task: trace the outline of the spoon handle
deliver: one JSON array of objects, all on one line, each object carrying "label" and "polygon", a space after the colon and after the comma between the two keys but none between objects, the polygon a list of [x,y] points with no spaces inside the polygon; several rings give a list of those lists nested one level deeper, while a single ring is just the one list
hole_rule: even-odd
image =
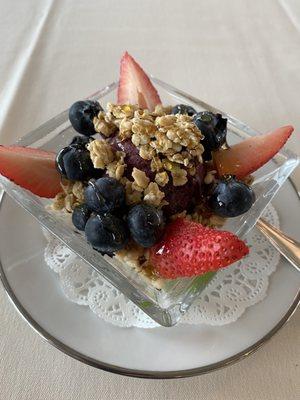
[{"label": "spoon handle", "polygon": [[261,218],[257,221],[256,225],[264,235],[268,238],[271,243],[298,271],[300,271],[300,243],[286,235],[278,229],[273,226],[263,219]]}]

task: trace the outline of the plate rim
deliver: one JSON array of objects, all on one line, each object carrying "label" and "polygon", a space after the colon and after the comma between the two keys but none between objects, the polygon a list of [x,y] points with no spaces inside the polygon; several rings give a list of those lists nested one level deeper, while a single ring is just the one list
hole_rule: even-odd
[{"label": "plate rim", "polygon": [[238,353],[221,361],[205,366],[182,370],[162,371],[150,371],[146,370],[130,369],[107,363],[97,360],[73,349],[56,338],[45,330],[28,312],[22,305],[13,291],[6,277],[1,261],[0,262],[0,278],[6,293],[9,299],[17,311],[21,316],[38,335],[45,341],[65,354],[85,364],[101,370],[130,377],[150,379],[174,379],[192,377],[205,374],[214,371],[224,368],[236,363],[253,354],[273,337],[289,320],[295,312],[300,301],[300,292],[299,290],[287,312],[275,326],[264,336],[252,345]]},{"label": "plate rim", "polygon": [[[146,370],[130,369],[107,363],[97,360],[69,347],[49,333],[35,320],[23,306],[13,291],[8,281],[0,258],[0,279],[3,285],[5,291],[9,299],[19,314],[40,337],[48,343],[70,357],[95,368],[109,372],[130,377],[150,379],[174,379],[192,377],[209,373],[226,367],[234,364],[253,354],[266,343],[287,323],[294,313],[300,303],[300,288],[292,303],[286,313],[271,330],[255,343],[238,353],[221,361],[205,366],[182,370],[160,371],[150,371]],[[289,177],[288,179],[299,200],[299,194],[296,183]],[[6,195],[3,191],[3,196],[0,196],[0,204],[2,199]]]}]

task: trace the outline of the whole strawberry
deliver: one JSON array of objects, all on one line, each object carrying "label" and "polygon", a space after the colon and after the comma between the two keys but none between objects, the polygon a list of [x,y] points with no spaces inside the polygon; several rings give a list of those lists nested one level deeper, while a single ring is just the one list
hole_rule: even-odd
[{"label": "whole strawberry", "polygon": [[198,223],[186,219],[180,218],[167,225],[164,236],[160,242],[153,246],[150,250],[150,261],[156,271],[161,277],[169,279],[175,279],[181,277],[190,277],[200,275],[210,271],[214,271],[227,266],[239,260],[248,254],[249,250],[245,243],[232,233],[225,231],[221,231],[205,227]]}]

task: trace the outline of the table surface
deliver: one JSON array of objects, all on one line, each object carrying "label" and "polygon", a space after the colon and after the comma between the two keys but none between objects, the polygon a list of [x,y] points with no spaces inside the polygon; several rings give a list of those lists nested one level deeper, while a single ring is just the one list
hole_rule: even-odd
[{"label": "table surface", "polygon": [[[281,125],[293,124],[300,133],[299,105],[300,79],[300,0],[200,0],[129,0],[125,1],[109,0],[76,0],[0,0],[0,23],[1,49],[0,74],[0,141],[5,144],[11,143],[72,103],[115,79],[118,73],[118,61],[123,51],[127,50],[135,56],[148,71],[164,80],[213,104],[261,131],[267,131]],[[41,340],[20,317],[9,302],[1,286],[0,294],[0,399],[90,399],[208,399],[261,399],[295,399],[300,393],[299,339],[300,313],[296,313],[288,324],[256,354],[237,364],[209,375],[174,381],[143,381],[102,372],[71,359]],[[288,145],[300,154],[299,136],[295,135]]]}]

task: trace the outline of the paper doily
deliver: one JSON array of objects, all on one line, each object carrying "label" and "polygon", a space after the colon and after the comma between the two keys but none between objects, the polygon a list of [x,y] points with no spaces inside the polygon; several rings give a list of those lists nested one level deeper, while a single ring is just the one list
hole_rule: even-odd
[{"label": "paper doily", "polygon": [[[274,272],[278,264],[280,255],[258,230],[254,228],[247,237],[247,243],[250,248],[250,254],[247,258],[225,269],[219,271],[183,317],[179,323],[198,324],[203,323],[211,325],[223,325],[236,321],[244,312],[246,308],[260,301],[266,296],[268,285],[269,275]],[[45,250],[45,260],[48,266],[58,275],[63,292],[69,300],[80,305],[88,306],[97,316],[117,326],[126,327],[152,328],[160,326],[96,272],[73,253],[56,238],[47,234],[48,244]],[[273,225],[279,228],[279,221],[277,213],[273,206],[269,204],[264,213],[264,218]]]}]

